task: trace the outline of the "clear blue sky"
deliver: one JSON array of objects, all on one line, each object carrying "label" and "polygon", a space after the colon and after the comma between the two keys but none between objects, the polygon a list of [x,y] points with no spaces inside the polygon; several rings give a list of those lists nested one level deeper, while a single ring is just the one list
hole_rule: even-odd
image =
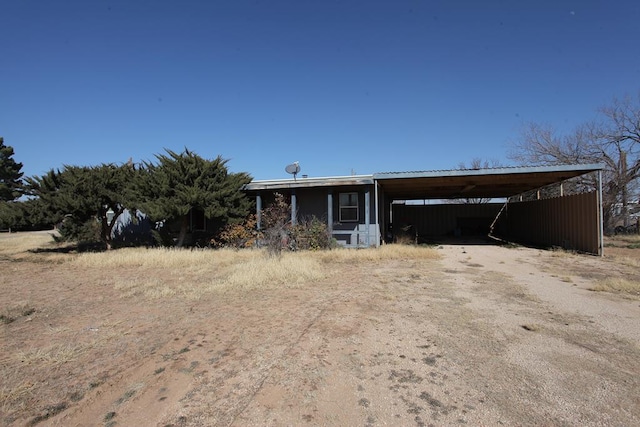
[{"label": "clear blue sky", "polygon": [[206,158],[226,157],[230,171],[247,171],[256,179],[286,178],[285,165],[296,160],[308,176],[363,174],[385,171],[451,169],[476,157],[507,163],[508,142],[517,137],[523,122],[549,123],[565,130],[594,117],[597,108],[623,95],[640,91],[640,0],[377,1],[269,1],[3,0],[0,4],[0,134],[15,151],[14,160],[24,163],[25,176],[39,175],[65,164],[89,166],[103,163],[150,160],[167,148],[181,152],[184,146]]}]

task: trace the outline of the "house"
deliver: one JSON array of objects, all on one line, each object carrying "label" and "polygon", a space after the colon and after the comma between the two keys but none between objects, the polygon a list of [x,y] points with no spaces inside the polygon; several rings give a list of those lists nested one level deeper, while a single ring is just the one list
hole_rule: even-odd
[{"label": "house", "polygon": [[[398,237],[400,233],[407,233],[419,241],[425,241],[468,236],[473,234],[488,233],[514,242],[550,247],[555,246],[602,255],[603,237],[602,223],[601,178],[602,164],[533,167],[510,167],[483,169],[401,172],[387,172],[362,175],[313,178],[308,177],[270,180],[255,180],[245,186],[244,191],[251,197],[255,197],[259,228],[261,228],[260,212],[273,201],[275,193],[283,194],[290,199],[292,223],[311,216],[324,220],[333,236],[341,245],[348,247],[362,247],[375,246]],[[579,194],[566,195],[562,194],[562,182],[588,174],[594,177],[592,191]],[[554,198],[520,201],[517,196],[550,185],[557,185],[560,189],[559,196]],[[444,203],[440,202],[460,200],[472,201],[487,198],[504,200],[499,203]]]}]

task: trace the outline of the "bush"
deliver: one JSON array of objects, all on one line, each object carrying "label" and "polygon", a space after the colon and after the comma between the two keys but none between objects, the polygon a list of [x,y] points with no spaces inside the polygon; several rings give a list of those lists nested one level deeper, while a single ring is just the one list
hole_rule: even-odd
[{"label": "bush", "polygon": [[313,216],[300,222],[291,228],[291,238],[295,245],[294,249],[307,250],[312,250],[329,249],[335,246],[335,242],[332,237],[328,227],[326,223],[314,216]]},{"label": "bush", "polygon": [[255,246],[259,236],[257,229],[257,220],[255,214],[251,214],[242,223],[229,224],[223,228],[219,234],[211,242],[212,246],[217,247],[246,248]]},{"label": "bush", "polygon": [[279,255],[283,249],[292,249],[290,235],[291,222],[290,205],[285,196],[279,193],[275,193],[275,201],[263,210],[261,215],[263,229],[262,236],[262,242],[266,247],[270,255]]},{"label": "bush", "polygon": [[59,226],[60,237],[54,237],[55,241],[62,242],[76,241],[79,243],[85,243],[90,244],[102,241],[101,240],[100,235],[101,228],[99,223],[95,218],[85,221],[69,215],[62,222]]},{"label": "bush", "polygon": [[250,215],[243,223],[227,225],[211,243],[216,247],[222,247],[245,248],[259,245],[266,247],[269,255],[280,255],[283,250],[316,250],[332,248],[336,246],[335,241],[331,236],[327,225],[321,220],[314,216],[304,219],[295,225],[291,225],[291,215],[290,204],[284,195],[276,192],[274,202],[261,211],[262,230],[257,231],[257,219],[255,215]]}]

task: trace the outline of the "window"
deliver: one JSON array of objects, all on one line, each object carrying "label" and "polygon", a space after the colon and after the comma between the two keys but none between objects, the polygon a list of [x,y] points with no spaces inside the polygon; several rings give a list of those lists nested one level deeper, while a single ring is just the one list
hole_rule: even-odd
[{"label": "window", "polygon": [[359,218],[358,207],[358,193],[355,192],[351,193],[339,193],[339,222],[357,222]]}]

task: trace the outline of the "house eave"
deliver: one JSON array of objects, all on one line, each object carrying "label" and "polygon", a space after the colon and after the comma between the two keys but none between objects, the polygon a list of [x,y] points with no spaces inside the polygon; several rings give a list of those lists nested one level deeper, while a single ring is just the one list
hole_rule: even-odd
[{"label": "house eave", "polygon": [[348,186],[372,185],[374,181],[373,175],[356,175],[352,176],[305,178],[268,180],[259,180],[250,182],[243,187],[243,190],[248,191],[271,190],[278,190],[304,188],[329,187]]}]

